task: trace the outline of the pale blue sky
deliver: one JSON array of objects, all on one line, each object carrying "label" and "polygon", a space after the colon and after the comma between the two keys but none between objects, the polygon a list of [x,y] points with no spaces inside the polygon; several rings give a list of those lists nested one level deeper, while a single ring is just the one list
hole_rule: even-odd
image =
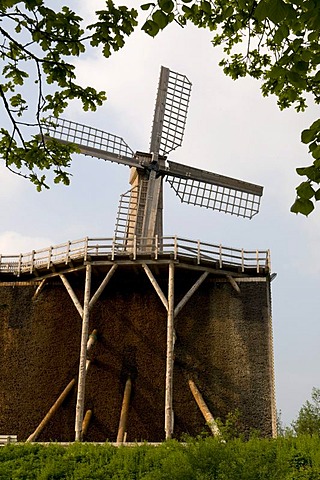
[{"label": "pale blue sky", "polygon": [[[165,233],[237,248],[254,249],[271,249],[272,270],[278,274],[272,285],[277,407],[282,410],[283,419],[288,423],[296,416],[300,407],[309,396],[313,386],[320,386],[319,374],[320,354],[318,346],[320,335],[319,313],[320,309],[319,278],[320,274],[319,243],[320,208],[307,219],[289,212],[299,178],[295,173],[295,167],[310,163],[305,146],[300,143],[300,131],[308,126],[320,114],[314,105],[306,113],[297,115],[294,111],[279,112],[274,98],[262,98],[258,82],[248,79],[235,82],[223,75],[217,64],[222,55],[210,45],[211,34],[191,28],[183,30],[174,25],[155,40],[140,33],[135,34],[124,49],[107,60],[97,54],[88,56],[77,64],[79,79],[98,88],[107,90],[108,102],[95,113],[83,113],[77,103],[69,107],[63,117],[105,130],[124,137],[133,150],[148,150],[160,64],[187,75],[193,85],[188,121],[183,146],[170,155],[171,160],[264,185],[265,190],[260,213],[250,221],[182,204],[168,187],[165,192]],[[87,157],[76,156],[73,165],[73,179],[70,187],[55,186],[49,191],[37,193],[32,185],[0,168],[1,176],[0,249],[2,253],[13,254],[85,237],[112,237],[119,195],[128,189],[129,169]],[[82,1],[82,9],[102,6],[102,1]]]}]

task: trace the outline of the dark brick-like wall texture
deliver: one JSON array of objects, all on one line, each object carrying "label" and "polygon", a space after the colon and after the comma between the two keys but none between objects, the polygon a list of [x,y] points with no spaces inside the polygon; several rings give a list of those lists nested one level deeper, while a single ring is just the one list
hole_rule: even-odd
[{"label": "dark brick-like wall texture", "polygon": [[[195,382],[214,417],[225,419],[227,414],[238,409],[241,414],[241,425],[244,430],[257,429],[265,436],[272,436],[273,401],[272,340],[270,321],[269,281],[240,283],[241,293],[237,293],[229,283],[210,275],[194,294],[175,319],[176,332],[174,378],[174,436],[181,439],[183,434],[196,435],[209,430],[194,400],[188,385],[189,377]],[[90,331],[98,329],[98,340],[90,355],[91,362],[86,379],[85,411],[92,408],[93,415],[85,440],[90,441],[116,441],[124,387],[128,374],[132,378],[133,386],[127,428],[127,441],[162,441],[165,437],[164,422],[167,312],[142,268],[123,269],[119,267],[90,313]],[[81,318],[63,284],[56,279],[48,281],[34,301],[35,286],[0,286],[0,434],[18,434],[18,440],[23,441],[33,432],[70,380],[78,376],[81,329]],[[38,441],[74,441],[76,389],[70,394],[39,436]],[[175,269],[175,305],[179,302],[202,273],[190,270]],[[84,275],[70,273],[68,279],[79,299],[83,303]],[[165,295],[167,295],[168,271],[154,273]],[[104,277],[105,273],[93,270],[92,295]]]}]

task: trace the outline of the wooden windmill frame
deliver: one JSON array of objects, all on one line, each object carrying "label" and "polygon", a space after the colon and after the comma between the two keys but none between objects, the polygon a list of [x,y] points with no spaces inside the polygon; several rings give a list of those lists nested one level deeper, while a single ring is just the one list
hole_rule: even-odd
[{"label": "wooden windmill frame", "polygon": [[[187,77],[162,66],[152,127],[149,152],[133,151],[121,137],[64,119],[51,118],[46,125],[46,138],[77,145],[80,153],[130,167],[130,190],[121,196],[117,216],[114,237],[110,239],[86,239],[18,256],[0,256],[0,277],[15,282],[19,279],[37,286],[34,298],[39,298],[47,279],[60,278],[81,318],[81,339],[75,425],[75,440],[82,440],[83,428],[86,374],[88,366],[89,319],[92,309],[114,274],[122,269],[141,270],[148,278],[167,315],[166,333],[165,406],[165,436],[170,439],[173,434],[173,377],[175,334],[175,319],[189,300],[210,275],[231,285],[233,290],[240,294],[240,283],[254,279],[258,282],[267,281],[270,271],[269,251],[249,251],[225,248],[220,245],[213,245],[172,237],[163,237],[163,180],[167,181],[182,202],[250,219],[258,213],[263,190],[261,186],[174,162],[167,158],[171,152],[182,144],[185,129],[191,90],[191,84]],[[175,271],[178,267],[194,274],[192,287],[175,304]],[[83,274],[85,270],[85,277],[82,303],[78,298],[67,276]],[[91,272],[97,272],[105,277],[91,296]],[[167,276],[167,286],[162,289],[156,278],[159,271],[163,278]],[[33,442],[39,432],[37,428],[29,438]],[[273,424],[275,416],[273,407]],[[117,440],[122,441],[121,434]]]},{"label": "wooden windmill frame", "polygon": [[63,143],[71,143],[78,146],[80,153],[131,167],[130,190],[121,195],[115,227],[115,237],[122,239],[126,246],[129,238],[137,237],[140,246],[146,248],[151,239],[163,236],[163,180],[166,180],[182,202],[246,218],[251,218],[258,213],[263,190],[261,186],[171,161],[166,158],[173,150],[182,145],[191,93],[191,84],[186,76],[161,67],[160,76],[151,134],[149,153],[138,151],[134,152],[122,138],[100,130],[63,119],[50,118],[47,127],[47,138],[52,137]]}]

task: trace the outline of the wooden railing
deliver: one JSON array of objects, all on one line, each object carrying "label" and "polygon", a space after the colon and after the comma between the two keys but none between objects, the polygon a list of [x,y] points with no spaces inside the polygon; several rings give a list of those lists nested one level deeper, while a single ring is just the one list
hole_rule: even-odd
[{"label": "wooden railing", "polygon": [[134,236],[130,238],[119,237],[107,238],[86,238],[61,244],[56,246],[17,255],[0,255],[0,273],[6,273],[18,276],[22,273],[32,273],[36,270],[49,268],[56,264],[68,264],[73,260],[81,259],[85,262],[91,257],[108,256],[112,261],[130,255],[133,261],[142,256],[148,256],[155,260],[164,255],[171,255],[175,261],[180,257],[188,257],[194,259],[198,265],[206,261],[212,263],[216,268],[237,267],[243,272],[247,269],[255,269],[257,273],[266,270],[270,271],[270,255],[269,250],[261,251],[250,251],[242,249],[238,249],[186,239],[175,236],[171,236],[147,238],[138,238]]}]

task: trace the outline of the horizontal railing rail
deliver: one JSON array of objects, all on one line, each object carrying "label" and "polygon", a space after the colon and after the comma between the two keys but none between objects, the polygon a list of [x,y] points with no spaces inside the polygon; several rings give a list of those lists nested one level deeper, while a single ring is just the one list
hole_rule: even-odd
[{"label": "horizontal railing rail", "polygon": [[184,257],[194,259],[198,265],[204,262],[209,262],[216,268],[237,267],[243,272],[247,269],[255,269],[258,273],[262,270],[271,270],[269,250],[256,250],[252,251],[227,247],[219,245],[172,236],[146,238],[133,236],[131,237],[87,238],[68,242],[55,246],[16,255],[0,255],[0,273],[19,276],[21,274],[32,273],[37,270],[44,269],[50,269],[53,265],[62,264],[68,265],[75,260],[87,261],[91,257],[109,257],[113,261],[119,258],[129,256],[133,260],[143,256],[148,256],[155,260],[164,255],[170,255],[175,260]]}]

